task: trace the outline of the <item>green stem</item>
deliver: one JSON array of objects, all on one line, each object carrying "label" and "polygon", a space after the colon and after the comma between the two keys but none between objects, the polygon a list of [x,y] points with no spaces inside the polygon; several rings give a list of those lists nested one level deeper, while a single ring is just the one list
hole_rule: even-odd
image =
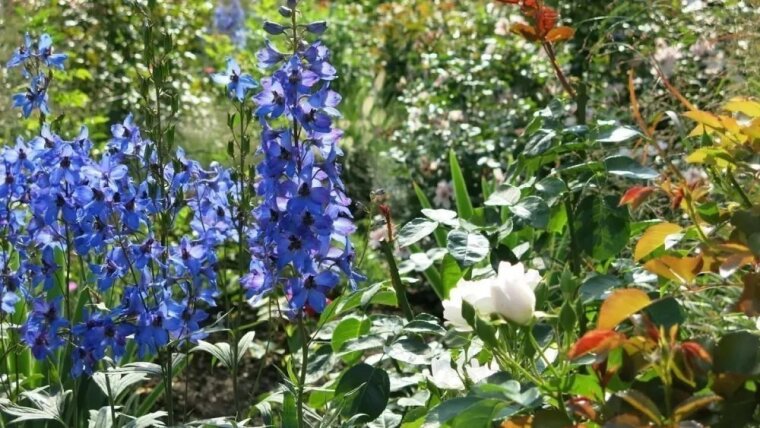
[{"label": "green stem", "polygon": [[175,419],[173,402],[172,379],[173,378],[172,355],[171,349],[167,349],[167,357],[165,377],[165,393],[168,416],[168,420],[169,426],[175,426]]},{"label": "green stem", "polygon": [[384,255],[389,266],[392,285],[396,294],[399,306],[403,312],[406,319],[410,321],[414,319],[414,313],[408,301],[393,253],[392,243],[388,241],[381,242],[381,248]]},{"label": "green stem", "polygon": [[306,381],[307,368],[308,364],[308,346],[309,342],[307,339],[306,330],[304,320],[304,313],[302,312],[299,317],[298,324],[300,334],[301,344],[302,359],[297,392],[297,405],[298,427],[303,428],[305,427],[304,420],[304,389]]},{"label": "green stem", "polygon": [[727,172],[728,179],[731,184],[735,189],[741,198],[745,208],[752,208],[753,205],[747,194],[744,191],[741,186],[736,180],[733,174],[733,171],[729,168]]},{"label": "green stem", "polygon": [[118,426],[113,395],[110,382],[110,377],[106,368],[105,376],[105,380],[108,397],[111,415],[112,421],[112,426]]}]

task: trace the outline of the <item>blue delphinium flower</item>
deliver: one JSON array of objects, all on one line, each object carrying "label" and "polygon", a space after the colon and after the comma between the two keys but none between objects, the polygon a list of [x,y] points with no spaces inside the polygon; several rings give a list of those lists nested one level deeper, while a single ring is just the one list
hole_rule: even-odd
[{"label": "blue delphinium flower", "polygon": [[48,79],[45,75],[40,74],[31,79],[29,85],[23,93],[14,94],[12,98],[14,108],[21,108],[22,113],[25,118],[29,117],[34,109],[37,109],[44,114],[49,115],[50,111],[48,105],[48,95],[47,93]]},{"label": "blue delphinium flower", "polygon": [[65,54],[57,54],[53,53],[52,38],[47,34],[41,34],[38,44],[38,55],[42,62],[48,67],[63,70],[65,60],[69,57]]},{"label": "blue delphinium flower", "polygon": [[35,358],[39,360],[44,360],[49,355],[64,344],[64,335],[61,329],[68,326],[68,321],[62,318],[60,311],[61,297],[49,302],[41,298],[35,299],[32,303],[32,309],[29,313],[26,323],[22,326],[21,331],[22,341],[30,347]]},{"label": "blue delphinium flower", "polygon": [[215,73],[211,76],[213,81],[218,84],[226,85],[229,98],[235,98],[239,101],[243,101],[247,91],[258,87],[258,83],[254,80],[252,76],[248,74],[242,74],[239,66],[235,60],[228,57],[226,71],[225,73]]},{"label": "blue delphinium flower", "polygon": [[213,24],[216,31],[222,34],[226,34],[237,48],[244,48],[247,36],[247,32],[245,26],[245,12],[239,0],[234,0],[228,1],[220,0],[215,7]]},{"label": "blue delphinium flower", "polygon": [[24,65],[34,54],[33,49],[33,40],[29,33],[26,33],[24,39],[24,44],[16,49],[12,55],[10,59],[6,64],[6,68],[13,68]]},{"label": "blue delphinium flower", "polygon": [[[29,117],[35,108],[45,115],[50,115],[48,104],[48,88],[52,75],[52,68],[63,70],[67,55],[54,53],[51,37],[47,34],[41,35],[38,41],[34,42],[28,32],[25,36],[23,46],[16,49],[6,64],[8,68],[21,67],[23,76],[30,80],[24,92],[13,95],[12,99],[14,108],[20,108],[24,117]],[[47,72],[43,71],[43,66],[48,68]]]},{"label": "blue delphinium flower", "polygon": [[[352,267],[354,252],[349,239],[355,228],[337,160],[342,153],[338,146],[342,132],[334,126],[334,119],[341,116],[337,108],[341,100],[340,95],[330,88],[330,82],[336,78],[336,70],[329,62],[329,50],[320,41],[310,44],[298,43],[299,49],[289,58],[275,50],[269,42],[257,55],[261,66],[281,65],[271,76],[262,80],[262,90],[252,98],[257,105],[255,114],[264,127],[259,152],[263,159],[257,167],[260,179],[256,188],[263,201],[254,211],[257,226],[248,231],[251,257],[249,273],[240,280],[252,304],[275,289],[281,289],[286,296],[293,314],[298,315],[308,309],[318,312],[324,310],[329,296],[338,285],[342,274],[352,286],[362,278]],[[325,23],[312,23],[305,27],[312,33],[322,33],[326,28]],[[270,23],[268,29],[271,34],[278,33],[280,26]],[[283,116],[289,123],[282,128],[275,128],[272,124],[281,123]]]}]

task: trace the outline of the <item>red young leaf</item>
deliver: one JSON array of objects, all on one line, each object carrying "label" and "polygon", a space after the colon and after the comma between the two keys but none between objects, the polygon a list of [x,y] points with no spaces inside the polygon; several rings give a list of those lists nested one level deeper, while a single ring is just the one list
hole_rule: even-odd
[{"label": "red young leaf", "polygon": [[522,23],[515,23],[510,27],[510,31],[516,34],[520,35],[524,38],[529,41],[536,41],[540,39],[536,34],[534,28],[526,24]]},{"label": "red young leaf", "polygon": [[536,27],[538,34],[541,39],[544,39],[547,34],[556,26],[558,19],[558,14],[552,7],[544,6],[540,8],[536,14]]},{"label": "red young leaf", "polygon": [[604,329],[595,329],[589,331],[575,343],[568,353],[568,359],[574,359],[589,353],[602,353],[607,352],[621,345],[626,340],[625,336],[612,330]]},{"label": "red young leaf", "polygon": [[637,208],[654,192],[655,188],[647,186],[634,186],[626,191],[624,195],[620,198],[619,206],[630,204],[633,209]]}]

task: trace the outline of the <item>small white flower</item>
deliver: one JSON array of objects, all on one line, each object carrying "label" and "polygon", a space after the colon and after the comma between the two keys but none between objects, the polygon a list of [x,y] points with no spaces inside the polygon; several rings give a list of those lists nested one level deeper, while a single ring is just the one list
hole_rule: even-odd
[{"label": "small white flower", "polygon": [[463,279],[458,282],[456,287],[449,291],[449,298],[441,301],[444,309],[443,314],[445,321],[459,331],[466,332],[473,331],[466,321],[462,316],[462,301],[466,301],[482,314],[489,314],[493,312],[493,307],[490,302],[490,289],[486,281],[489,280],[475,281],[468,281]]},{"label": "small white flower", "polygon": [[497,278],[491,280],[491,298],[490,303],[495,307],[495,312],[504,317],[519,324],[526,324],[530,322],[534,313],[536,300],[534,291],[541,279],[538,271],[531,269],[526,270],[521,262],[514,265],[503,261],[499,266]]}]

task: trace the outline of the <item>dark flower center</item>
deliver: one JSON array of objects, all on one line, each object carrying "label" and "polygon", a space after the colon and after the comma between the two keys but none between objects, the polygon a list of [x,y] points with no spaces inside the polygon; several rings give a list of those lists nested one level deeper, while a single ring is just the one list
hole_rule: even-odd
[{"label": "dark flower center", "polygon": [[296,251],[301,249],[302,247],[302,243],[299,237],[295,236],[296,235],[291,235],[289,238],[290,243],[288,249],[292,251]]}]

